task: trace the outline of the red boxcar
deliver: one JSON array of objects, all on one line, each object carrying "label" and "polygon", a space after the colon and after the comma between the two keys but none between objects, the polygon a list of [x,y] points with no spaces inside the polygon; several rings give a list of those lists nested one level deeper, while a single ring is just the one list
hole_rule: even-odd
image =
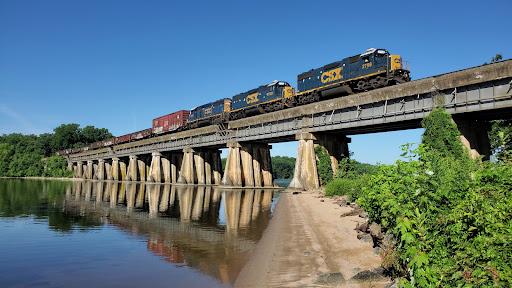
[{"label": "red boxcar", "polygon": [[152,132],[152,128],[147,128],[149,129],[146,129],[136,132],[130,134],[130,140],[133,141],[143,139],[148,137],[151,136]]},{"label": "red boxcar", "polygon": [[129,142],[130,140],[131,134],[125,134],[127,135],[123,135],[121,136],[115,137],[115,144],[119,144]]},{"label": "red boxcar", "polygon": [[185,125],[187,122],[190,112],[189,110],[181,110],[176,112],[156,118],[153,121],[152,129],[153,127],[153,133],[158,134],[176,130]]}]

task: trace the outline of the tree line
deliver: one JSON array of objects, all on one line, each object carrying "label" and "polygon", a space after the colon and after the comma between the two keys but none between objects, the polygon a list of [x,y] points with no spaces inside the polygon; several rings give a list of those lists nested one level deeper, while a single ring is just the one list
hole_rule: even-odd
[{"label": "tree line", "polygon": [[112,134],[106,128],[97,128],[93,126],[86,126],[81,128],[79,124],[62,124],[53,130],[53,133],[46,133],[38,135],[25,135],[17,133],[0,135],[0,176],[17,177],[37,176],[58,177],[68,177],[72,175],[67,169],[67,162],[63,157],[55,156],[56,152],[64,149],[80,147],[90,143],[111,138]]}]

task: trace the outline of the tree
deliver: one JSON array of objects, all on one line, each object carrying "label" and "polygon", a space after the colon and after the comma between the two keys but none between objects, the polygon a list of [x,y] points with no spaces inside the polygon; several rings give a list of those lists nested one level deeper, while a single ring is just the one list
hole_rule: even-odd
[{"label": "tree", "polygon": [[63,124],[58,127],[54,129],[53,146],[52,144],[53,151],[57,151],[77,146],[77,144],[83,144],[80,142],[81,138],[79,124]]},{"label": "tree", "polygon": [[460,133],[455,123],[449,114],[442,108],[435,108],[428,116],[422,120],[422,126],[425,130],[422,136],[422,144],[425,148],[427,150],[437,153],[442,157],[450,156],[457,157],[464,157],[466,153],[460,140]]},{"label": "tree", "polygon": [[296,159],[292,157],[280,156],[275,156],[273,157],[272,158],[272,167],[273,177],[276,179],[291,179],[293,176],[295,164]]},{"label": "tree", "polygon": [[81,142],[84,143],[92,143],[112,138],[112,135],[107,129],[103,128],[97,128],[93,126],[86,126],[80,130]]},{"label": "tree", "polygon": [[6,176],[9,170],[9,164],[11,160],[14,150],[10,144],[6,143],[0,143],[0,176]]}]

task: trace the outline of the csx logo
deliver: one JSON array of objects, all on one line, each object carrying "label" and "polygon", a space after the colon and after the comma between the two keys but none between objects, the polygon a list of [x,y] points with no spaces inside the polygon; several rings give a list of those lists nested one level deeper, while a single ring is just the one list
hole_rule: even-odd
[{"label": "csx logo", "polygon": [[249,94],[246,98],[246,103],[249,104],[255,103],[259,101],[258,97],[258,93],[257,92],[255,93]]},{"label": "csx logo", "polygon": [[334,69],[325,72],[321,75],[320,79],[322,83],[326,83],[342,79],[342,67]]}]

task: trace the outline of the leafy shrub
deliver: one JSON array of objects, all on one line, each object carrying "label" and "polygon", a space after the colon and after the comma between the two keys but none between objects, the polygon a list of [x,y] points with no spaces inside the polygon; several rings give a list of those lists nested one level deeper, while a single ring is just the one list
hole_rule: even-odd
[{"label": "leafy shrub", "polygon": [[326,184],[333,179],[333,172],[331,164],[331,160],[329,155],[326,149],[321,146],[317,146],[316,148],[315,146],[315,152],[317,160],[317,169],[319,177],[320,182],[321,186]]},{"label": "leafy shrub", "polygon": [[72,177],[72,171],[68,170],[67,166],[67,162],[63,157],[59,156],[53,156],[45,159],[44,160],[45,164],[44,167],[43,176],[52,177]]},{"label": "leafy shrub", "polygon": [[[412,151],[405,151],[410,161],[398,161],[393,165],[380,166],[377,174],[371,176],[357,201],[367,212],[372,221],[379,222],[386,231],[393,234],[397,240],[396,251],[403,269],[394,269],[408,272],[400,281],[401,287],[512,287],[512,189],[512,166],[503,164],[481,163],[471,160],[458,141],[451,118],[441,110],[437,110],[422,122],[426,129],[421,146]],[[393,263],[396,257],[391,250],[388,264]],[[431,131],[443,129],[446,131]]]},{"label": "leafy shrub", "polygon": [[325,195],[328,196],[341,195],[345,195],[349,196],[351,200],[355,200],[361,195],[363,187],[366,186],[367,182],[369,179],[369,175],[362,175],[358,177],[335,178],[331,181],[325,186]]}]

